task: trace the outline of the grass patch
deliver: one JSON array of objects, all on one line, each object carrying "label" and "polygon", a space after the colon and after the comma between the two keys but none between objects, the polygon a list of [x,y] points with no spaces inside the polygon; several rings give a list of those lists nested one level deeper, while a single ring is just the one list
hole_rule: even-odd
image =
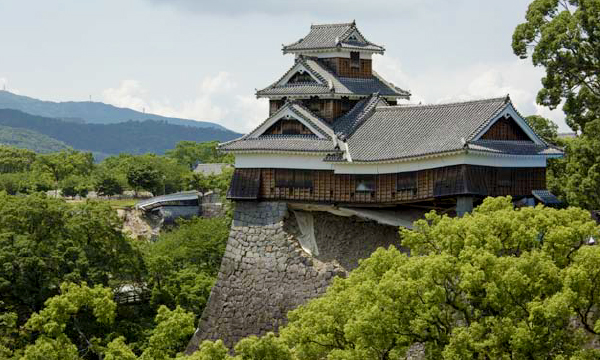
[{"label": "grass patch", "polygon": [[[138,202],[143,199],[111,199],[109,200],[100,198],[90,199],[90,200],[100,202],[107,203],[114,209],[123,209],[132,208]],[[80,200],[67,200],[67,203],[75,204],[80,203],[87,201],[87,199],[82,199]]]},{"label": "grass patch", "polygon": [[119,209],[130,208],[134,206],[137,202],[141,201],[141,199],[120,199],[102,200],[98,199],[101,201],[108,202],[110,206],[114,209]]}]

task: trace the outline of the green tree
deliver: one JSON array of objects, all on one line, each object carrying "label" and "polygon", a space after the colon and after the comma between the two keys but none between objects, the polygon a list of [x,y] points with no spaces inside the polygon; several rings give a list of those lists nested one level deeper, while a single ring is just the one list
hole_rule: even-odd
[{"label": "green tree", "polygon": [[555,123],[550,120],[538,115],[533,115],[526,117],[528,123],[538,135],[548,142],[552,144],[558,144],[558,127]]},{"label": "green tree", "polygon": [[8,359],[13,357],[16,349],[20,348],[19,341],[19,331],[17,324],[18,317],[16,313],[7,311],[0,313],[0,358],[4,359]]},{"label": "green tree", "polygon": [[39,173],[48,173],[52,176],[55,183],[58,187],[59,182],[71,175],[84,176],[89,176],[94,167],[94,160],[91,153],[85,153],[72,150],[67,150],[56,153],[44,154],[38,155],[36,162],[34,166]]},{"label": "green tree", "polygon": [[27,192],[27,184],[25,180],[26,176],[26,173],[0,173],[0,191],[4,191],[9,194],[14,195],[18,193],[22,193]]},{"label": "green tree", "polygon": [[177,192],[182,190],[184,185],[184,177],[189,171],[184,166],[179,164],[174,160],[163,156],[159,156],[151,154],[132,156],[126,160],[126,178],[131,187],[137,190],[142,189],[149,191],[156,195],[160,194]]},{"label": "green tree", "polygon": [[0,173],[12,173],[29,171],[31,166],[34,162],[36,158],[35,152],[29,150],[0,145]]},{"label": "green tree", "polygon": [[31,313],[39,311],[47,299],[57,294],[63,281],[79,282],[83,281],[92,286],[98,284],[109,286],[116,286],[124,282],[139,282],[143,269],[141,254],[120,231],[121,223],[113,209],[107,204],[90,202],[74,205],[68,204],[59,199],[50,199],[41,194],[34,194],[26,197],[6,195],[0,192],[0,261],[0,311],[12,311],[18,314],[19,326],[28,318]]},{"label": "green tree", "polygon": [[598,118],[600,111],[600,78],[598,74],[600,55],[600,4],[597,0],[533,0],[526,13],[526,22],[517,26],[514,32],[512,45],[514,53],[523,59],[530,56],[534,65],[545,67],[546,74],[542,81],[543,88],[538,92],[537,102],[554,109],[563,101],[567,124],[574,130],[585,130],[585,124]]},{"label": "green tree", "polygon": [[183,349],[195,329],[195,316],[191,313],[185,312],[182,308],[177,307],[172,311],[163,305],[158,309],[158,313],[155,320],[157,325],[153,330],[148,342],[148,346],[139,359],[144,360],[154,360],[167,359],[174,356]]},{"label": "green tree", "polygon": [[566,157],[560,165],[564,165],[564,171],[559,178],[559,183],[566,199],[570,205],[578,206],[591,210],[600,209],[600,194],[598,190],[600,187],[600,119],[588,122],[585,127],[586,131],[578,138],[568,142],[566,150]]},{"label": "green tree", "polygon": [[180,141],[174,149],[166,151],[165,155],[176,160],[180,163],[188,167],[188,169],[193,170],[194,166],[199,163],[226,163],[233,164],[234,159],[233,155],[220,152],[217,148],[219,141],[202,142],[200,143],[192,141]]},{"label": "green tree", "polygon": [[135,164],[130,167],[127,172],[127,180],[130,186],[136,190],[136,192],[142,189],[153,193],[158,194],[162,192],[160,189],[162,182],[162,177],[159,171],[148,164]]},{"label": "green tree", "polygon": [[234,169],[230,168],[224,167],[221,174],[212,174],[206,175],[202,173],[191,172],[187,178],[187,187],[190,189],[194,189],[203,192],[212,191],[216,191],[223,195],[226,193],[231,181],[233,175]]},{"label": "green tree", "polygon": [[166,305],[170,307],[181,306],[186,310],[192,312],[199,318],[210,294],[210,290],[214,284],[225,248],[229,232],[229,220],[221,218],[206,219],[202,218],[197,218],[181,222],[177,228],[162,234],[157,241],[146,245],[145,256],[149,276],[148,284],[152,292],[152,303]]},{"label": "green tree", "polygon": [[81,197],[86,197],[89,191],[90,186],[88,177],[79,176],[75,175],[70,175],[72,176],[68,176],[61,181],[61,187],[62,195],[72,197],[79,195]]},{"label": "green tree", "polygon": [[118,177],[103,171],[96,175],[94,182],[94,188],[98,195],[103,196],[110,196],[122,194],[124,189],[122,184]]},{"label": "green tree", "polygon": [[[111,290],[98,285],[91,289],[84,284],[78,285],[71,283],[65,283],[60,286],[61,294],[46,300],[44,309],[32,315],[25,325],[28,330],[38,335],[33,345],[27,346],[23,360],[61,359],[65,358],[78,359],[80,353],[92,352],[97,354],[101,352],[101,341],[104,333],[110,331],[110,325],[114,322],[116,305],[112,298],[113,294]],[[89,316],[94,319],[93,324],[98,326],[90,326]]]},{"label": "green tree", "polygon": [[[114,301],[111,289],[98,285],[92,288],[85,284],[63,283],[60,287],[60,294],[50,298],[45,303],[45,307],[39,312],[33,314],[24,326],[33,343],[26,346],[22,360],[71,359],[75,360],[95,358],[134,360],[138,358],[122,336],[117,336],[110,340],[114,334],[114,325],[117,314],[117,305]],[[141,360],[169,360],[185,347],[185,344],[195,329],[194,324],[194,315],[178,307],[172,311],[161,305],[155,318],[156,327],[151,330],[147,346],[139,358]]]}]

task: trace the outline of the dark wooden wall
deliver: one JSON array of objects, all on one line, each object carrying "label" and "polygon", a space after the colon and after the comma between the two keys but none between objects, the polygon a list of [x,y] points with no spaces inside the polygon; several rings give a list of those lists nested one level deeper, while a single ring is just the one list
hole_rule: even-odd
[{"label": "dark wooden wall", "polygon": [[271,116],[284,105],[285,101],[283,100],[269,100],[269,116]]},{"label": "dark wooden wall", "polygon": [[527,135],[515,121],[511,117],[507,118],[503,117],[497,121],[490,127],[486,133],[482,135],[481,139],[492,140],[511,140],[532,141]]},{"label": "dark wooden wall", "polygon": [[[260,171],[260,180],[255,191],[257,198],[272,200],[289,200],[330,203],[388,204],[417,202],[458,195],[497,196],[503,195],[524,196],[531,195],[531,190],[546,189],[545,168],[501,168],[467,165],[458,165],[448,167],[396,174],[383,174],[366,176],[368,181],[370,176],[376,185],[374,191],[356,191],[357,182],[365,180],[365,175],[333,174],[333,171],[314,170],[307,173],[306,170],[276,169],[235,169],[234,178],[256,178],[256,171]],[[248,196],[232,191],[231,198]],[[294,177],[296,172],[302,175]],[[311,178],[307,183],[307,176]]]},{"label": "dark wooden wall", "polygon": [[351,60],[348,58],[322,58],[321,61],[326,65],[335,73],[339,76],[343,77],[366,78],[370,78],[372,75],[372,61],[369,59],[360,59],[358,68],[351,66]]},{"label": "dark wooden wall", "polygon": [[300,122],[296,120],[285,119],[281,119],[274,124],[266,130],[264,134],[271,135],[302,134],[312,134],[311,130],[304,125]]},{"label": "dark wooden wall", "polygon": [[[310,110],[323,119],[331,123],[335,120],[349,111],[354,107],[359,100],[351,100],[347,98],[337,99],[320,99],[316,97],[312,97],[314,98],[302,100],[303,105],[310,109]],[[276,111],[284,105],[285,101],[283,100],[270,100],[269,116],[273,115]]]}]

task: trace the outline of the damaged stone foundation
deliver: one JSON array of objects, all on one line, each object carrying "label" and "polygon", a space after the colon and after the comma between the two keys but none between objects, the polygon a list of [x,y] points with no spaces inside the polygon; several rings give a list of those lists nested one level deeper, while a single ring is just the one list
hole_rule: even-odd
[{"label": "damaged stone foundation", "polygon": [[216,284],[213,288],[198,327],[185,353],[193,353],[202,341],[221,339],[230,347],[242,338],[251,335],[262,335],[270,331],[276,331],[287,322],[287,312],[324,292],[335,276],[346,276],[348,272],[358,266],[359,260],[367,257],[379,247],[395,246],[400,248],[400,240],[397,226],[384,225],[355,216],[338,216],[329,212],[292,209],[284,202],[237,202],[228,242]]}]

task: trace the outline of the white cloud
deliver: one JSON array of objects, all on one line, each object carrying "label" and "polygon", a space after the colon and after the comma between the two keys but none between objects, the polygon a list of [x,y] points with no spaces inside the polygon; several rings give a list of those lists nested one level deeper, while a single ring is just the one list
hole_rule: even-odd
[{"label": "white cloud", "polygon": [[221,71],[216,76],[212,77],[208,77],[204,78],[201,84],[201,88],[202,92],[206,94],[210,94],[222,92],[228,92],[236,88],[237,84],[231,79],[231,74],[227,72]]},{"label": "white cloud", "polygon": [[130,108],[138,111],[142,111],[147,108],[150,110],[148,104],[144,99],[146,95],[147,91],[142,87],[138,81],[134,80],[122,80],[118,88],[110,88],[103,91],[102,93],[104,101],[117,107]]},{"label": "white cloud", "polygon": [[415,92],[411,87],[415,81],[404,71],[401,62],[397,59],[392,57],[375,55],[373,58],[373,69],[386,80],[393,83],[396,86],[402,89],[410,91],[412,94],[410,102],[413,103],[418,103],[426,101],[418,91]]},{"label": "white cloud", "polygon": [[[542,70],[534,68],[528,63],[516,60],[502,63],[482,64],[456,69],[436,69],[411,77],[396,58],[376,56],[373,66],[379,74],[397,86],[412,92],[411,103],[438,103],[469,100],[510,95],[518,110],[524,115],[538,114],[551,119],[559,125],[560,132],[570,131],[564,120],[564,115],[561,110],[551,110],[536,104],[535,98],[540,86],[540,79],[543,74]],[[177,104],[170,101],[149,99],[148,91],[136,80],[125,80],[116,88],[106,89],[103,93],[104,100],[114,105],[166,116],[215,122],[233,130],[241,132],[249,132],[268,117],[268,102],[263,99],[259,100],[245,91],[241,94],[236,92],[238,86],[230,73],[222,71],[215,75],[206,77],[200,81],[197,95]]]},{"label": "white cloud", "polygon": [[185,101],[179,106],[175,106],[168,100],[148,100],[148,92],[137,80],[123,80],[120,84],[118,88],[111,88],[104,90],[102,94],[105,102],[120,107],[130,108],[139,111],[143,111],[164,116],[186,118],[204,121],[217,121],[221,119],[226,115],[227,111],[215,105],[212,101],[211,96],[211,92],[217,92],[232,85],[223,80],[228,78],[228,73],[220,73],[215,77],[207,77],[202,81],[200,86],[202,90],[195,98]]},{"label": "white cloud", "polygon": [[507,62],[487,64],[479,64],[457,69],[436,69],[412,76],[408,76],[398,60],[387,55],[386,57],[375,57],[373,67],[385,78],[390,80],[400,87],[412,91],[411,103],[439,103],[470,100],[504,96],[509,94],[516,107],[524,116],[536,114],[549,118],[559,125],[560,131],[570,131],[564,120],[564,115],[561,109],[551,110],[536,103],[536,95],[541,86],[540,80],[543,75],[543,70],[534,67],[525,61],[516,60]]},{"label": "white cloud", "polygon": [[239,95],[232,93],[237,87],[230,73],[221,71],[214,76],[205,77],[200,83],[198,92],[195,97],[184,101],[178,104],[174,104],[169,100],[160,100],[149,99],[149,92],[137,80],[122,80],[118,87],[106,89],[102,93],[104,101],[113,105],[165,116],[207,121],[218,123],[232,130],[245,132],[252,129],[268,116],[268,102],[264,100],[257,100],[253,96]]},{"label": "white cloud", "polygon": [[252,130],[265,120],[268,116],[268,99],[256,99],[255,96],[243,95],[236,95],[236,104],[234,108],[236,119],[231,119],[231,122],[235,122],[235,124],[232,123],[231,126],[239,129],[243,132],[248,132]]}]

